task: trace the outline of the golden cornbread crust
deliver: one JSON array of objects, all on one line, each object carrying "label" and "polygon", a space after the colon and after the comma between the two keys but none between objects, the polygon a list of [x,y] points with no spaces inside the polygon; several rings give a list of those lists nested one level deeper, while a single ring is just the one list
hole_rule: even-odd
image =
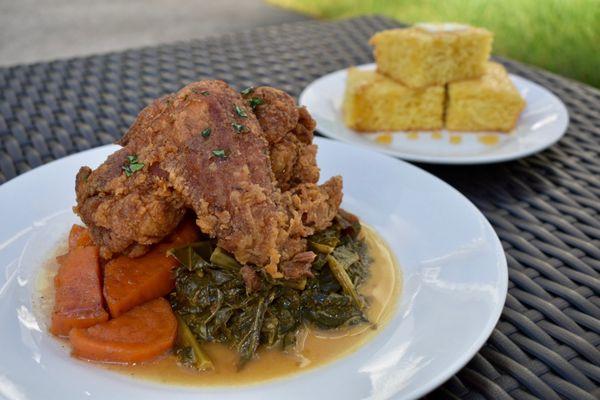
[{"label": "golden cornbread crust", "polygon": [[374,34],[369,43],[373,45],[377,68],[376,72],[349,68],[343,103],[343,118],[348,127],[360,132],[385,131],[430,130],[447,129],[453,131],[494,131],[507,132],[513,130],[525,106],[525,102],[502,65],[488,61],[492,46],[493,34],[485,29],[452,23],[422,23],[409,28],[387,30]]},{"label": "golden cornbread crust", "polygon": [[346,126],[361,132],[378,131],[413,130],[428,130],[441,129],[443,125],[445,90],[443,86],[437,86],[418,89],[412,89],[390,79],[374,71],[365,71],[354,68],[349,68],[343,104],[343,113]]},{"label": "golden cornbread crust", "polygon": [[508,132],[514,129],[520,114],[525,106],[525,101],[510,79],[504,67],[498,63],[488,62],[485,67],[485,73],[481,78],[452,83],[448,84],[448,102],[446,112],[446,129],[456,131],[497,131]]},{"label": "golden cornbread crust", "polygon": [[371,38],[370,43],[374,48],[374,54],[379,72],[410,87],[415,88],[436,85],[443,85],[450,82],[480,77],[483,73],[492,48],[493,34],[486,29],[467,26],[459,30],[432,32],[417,26],[408,28],[387,30],[377,33]]}]

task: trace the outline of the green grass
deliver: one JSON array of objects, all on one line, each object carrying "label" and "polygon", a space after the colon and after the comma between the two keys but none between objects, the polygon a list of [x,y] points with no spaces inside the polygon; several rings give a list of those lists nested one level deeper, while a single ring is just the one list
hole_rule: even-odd
[{"label": "green grass", "polygon": [[369,14],[380,14],[389,16],[405,22],[444,21],[462,22],[487,28],[495,33],[494,53],[537,66],[600,88],[600,0],[412,0],[266,0],[270,3],[312,15],[319,18],[339,18]]}]

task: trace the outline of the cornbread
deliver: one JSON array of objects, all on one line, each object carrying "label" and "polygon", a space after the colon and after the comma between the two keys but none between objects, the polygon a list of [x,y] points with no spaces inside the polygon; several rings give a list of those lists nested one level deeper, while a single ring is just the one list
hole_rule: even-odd
[{"label": "cornbread", "polygon": [[509,78],[507,73],[502,65],[492,62],[487,62],[484,74],[482,78],[452,83],[448,84],[448,102],[446,112],[446,126],[448,130],[465,131],[500,131],[507,132],[513,129],[521,113],[525,106],[525,102],[518,91]]},{"label": "cornbread", "polygon": [[492,46],[493,34],[482,28],[472,27],[465,25],[447,23],[445,24],[419,24],[409,28],[388,30],[377,33],[370,39],[370,44],[374,46],[374,54],[379,72],[410,87],[415,88],[434,85],[443,85],[450,82],[480,77],[484,72],[484,67],[489,57]]},{"label": "cornbread", "polygon": [[443,86],[435,86],[419,89],[412,89],[390,79],[374,71],[366,71],[355,68],[349,68],[343,105],[344,120],[347,126],[358,131],[379,131],[440,129],[443,124],[443,118],[445,91]]}]

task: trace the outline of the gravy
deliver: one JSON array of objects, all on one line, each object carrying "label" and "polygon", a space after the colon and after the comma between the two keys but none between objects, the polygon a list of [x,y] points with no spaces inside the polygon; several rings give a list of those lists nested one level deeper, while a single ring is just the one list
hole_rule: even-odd
[{"label": "gravy", "polygon": [[[367,316],[373,325],[363,324],[355,327],[338,330],[320,330],[313,328],[306,328],[299,339],[302,350],[297,353],[286,353],[279,350],[259,349],[255,358],[238,371],[236,367],[237,354],[224,345],[216,343],[203,343],[202,347],[209,355],[215,366],[215,371],[201,372],[178,366],[176,355],[170,354],[151,362],[134,365],[95,364],[102,367],[137,378],[146,379],[163,383],[191,386],[225,386],[253,384],[290,375],[323,365],[355,351],[365,342],[376,335],[389,320],[395,309],[401,288],[401,273],[394,256],[380,237],[369,226],[363,226],[363,233],[373,259],[370,276],[361,288],[361,292],[369,301]],[[40,273],[38,281],[38,302],[40,314],[47,322],[52,311],[53,288],[52,280],[57,268],[53,259]]]}]

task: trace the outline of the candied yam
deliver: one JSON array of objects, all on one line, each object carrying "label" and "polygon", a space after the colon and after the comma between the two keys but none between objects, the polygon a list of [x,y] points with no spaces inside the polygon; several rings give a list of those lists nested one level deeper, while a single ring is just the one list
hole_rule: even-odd
[{"label": "candied yam", "polygon": [[169,243],[173,247],[181,246],[198,240],[199,236],[199,230],[194,220],[190,218],[185,218],[179,225],[176,229],[165,241]]},{"label": "candied yam", "polygon": [[193,221],[184,221],[169,238],[168,241],[157,245],[149,252],[143,256],[136,258],[121,256],[110,261],[106,265],[104,271],[104,293],[106,301],[112,316],[116,317],[136,306],[159,297],[165,296],[174,289],[174,279],[173,270],[178,264],[175,258],[167,255],[167,251],[171,248],[183,245],[198,240],[198,230]]},{"label": "candied yam", "polygon": [[94,244],[87,228],[80,225],[74,224],[70,230],[69,237],[68,241],[70,250],[78,247],[93,246]]},{"label": "candied yam", "polygon": [[60,267],[54,279],[55,291],[55,302],[50,331],[57,336],[66,336],[72,328],[85,328],[108,320],[108,313],[104,310],[103,306],[98,249],[94,245],[84,247],[75,247],[65,255],[58,258]]},{"label": "candied yam", "polygon": [[173,271],[178,263],[174,258],[166,255],[169,245],[161,244],[142,257],[132,258],[121,256],[108,262],[105,266],[104,273],[104,293],[106,301],[112,316],[116,317],[133,308],[150,300],[167,295],[174,287],[174,278]]},{"label": "candied yam", "polygon": [[163,298],[158,298],[137,307],[112,320],[85,329],[79,328],[71,330],[69,337],[71,342],[74,356],[90,360],[121,363],[132,363],[150,360],[162,354],[172,348],[177,334],[177,323],[176,318],[167,300]]}]

